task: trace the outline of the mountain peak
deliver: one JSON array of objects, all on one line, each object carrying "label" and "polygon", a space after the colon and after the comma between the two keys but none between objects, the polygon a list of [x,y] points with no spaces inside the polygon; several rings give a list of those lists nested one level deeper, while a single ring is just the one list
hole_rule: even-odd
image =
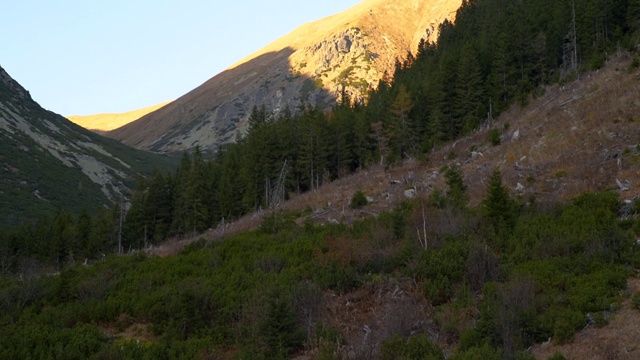
[{"label": "mountain peak", "polygon": [[34,101],[31,97],[29,92],[16,81],[0,66],[0,84],[1,90],[7,90],[10,96],[17,100]]}]

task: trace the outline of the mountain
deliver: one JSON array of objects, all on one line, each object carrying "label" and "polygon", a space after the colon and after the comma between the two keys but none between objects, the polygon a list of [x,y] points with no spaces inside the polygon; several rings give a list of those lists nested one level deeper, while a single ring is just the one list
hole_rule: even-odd
[{"label": "mountain", "polygon": [[170,103],[170,101],[144,108],[123,113],[110,113],[91,115],[78,115],[66,116],[70,121],[87,129],[98,132],[110,131],[125,125],[142,117]]},{"label": "mountain", "polygon": [[16,223],[61,209],[79,210],[111,205],[132,188],[136,176],[150,173],[153,167],[170,168],[171,160],[154,154],[132,149],[111,139],[105,138],[80,127],[59,115],[44,109],[32,99],[29,93],[0,66],[0,204],[0,223]]},{"label": "mountain", "polygon": [[247,130],[249,116],[253,107],[264,104],[277,114],[286,108],[295,111],[303,103],[318,105],[323,108],[331,107],[343,89],[354,100],[362,99],[370,87],[375,88],[385,73],[392,76],[397,58],[404,58],[410,51],[415,52],[421,40],[425,39],[434,42],[437,38],[439,25],[444,19],[452,19],[462,0],[366,0],[346,11],[303,26],[244,59],[180,98],[132,123],[105,134],[134,147],[162,153],[186,150],[198,145],[205,150],[212,150],[221,144],[233,141]]}]

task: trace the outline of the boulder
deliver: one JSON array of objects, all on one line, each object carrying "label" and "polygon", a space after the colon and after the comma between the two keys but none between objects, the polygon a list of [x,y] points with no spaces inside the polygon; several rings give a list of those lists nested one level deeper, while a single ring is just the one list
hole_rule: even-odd
[{"label": "boulder", "polygon": [[512,136],[512,140],[515,141],[519,140],[520,136],[520,132],[519,129],[515,131]]},{"label": "boulder", "polygon": [[405,198],[410,199],[414,199],[417,195],[417,191],[414,189],[408,189],[404,191],[404,194]]},{"label": "boulder", "polygon": [[352,42],[350,38],[347,36],[346,36],[340,40],[339,41],[337,45],[338,47],[339,52],[344,53],[349,53],[351,49]]}]

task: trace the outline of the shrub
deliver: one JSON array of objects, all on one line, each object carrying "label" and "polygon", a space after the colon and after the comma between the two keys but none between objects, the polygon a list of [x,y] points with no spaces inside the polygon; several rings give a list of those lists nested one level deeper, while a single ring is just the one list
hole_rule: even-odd
[{"label": "shrub", "polygon": [[567,360],[567,359],[562,353],[558,352],[555,353],[555,354],[548,358],[548,360]]},{"label": "shrub", "polygon": [[631,298],[631,302],[634,309],[640,310],[640,292],[636,292]]},{"label": "shrub", "polygon": [[394,336],[383,341],[381,347],[382,359],[417,359],[440,360],[445,360],[444,354],[440,348],[429,340],[428,336],[424,335],[416,335],[411,337],[407,340],[396,334]]},{"label": "shrub", "polygon": [[368,201],[366,196],[363,191],[359,190],[357,190],[354,194],[351,200],[350,207],[354,209],[359,209],[363,207],[368,204]]},{"label": "shrub", "polygon": [[605,312],[599,311],[601,312],[597,312],[592,315],[592,319],[596,328],[601,328],[607,325],[609,322],[607,318],[604,313]]},{"label": "shrub", "polygon": [[501,143],[501,131],[498,129],[496,129],[495,128],[490,130],[488,135],[488,139],[491,145],[496,146],[500,145]]}]

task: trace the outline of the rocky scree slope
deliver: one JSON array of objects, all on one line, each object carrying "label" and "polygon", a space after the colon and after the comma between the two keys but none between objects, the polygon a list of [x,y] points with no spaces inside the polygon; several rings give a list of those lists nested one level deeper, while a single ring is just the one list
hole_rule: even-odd
[{"label": "rocky scree slope", "polygon": [[157,155],[133,149],[79,127],[58,114],[45,110],[31,98],[30,94],[0,66],[0,205],[0,223],[19,223],[59,209],[67,209],[78,211],[83,208],[91,209],[101,205],[110,205],[119,200],[134,184],[135,176],[149,173],[153,167],[168,168],[172,162]]},{"label": "rocky scree slope", "polygon": [[367,0],[343,12],[315,22],[306,24],[241,61],[170,104],[106,135],[135,147],[162,153],[187,150],[199,146],[204,150],[215,150],[219,145],[233,141],[246,131],[252,107],[263,105],[277,113],[287,108],[294,112],[303,104],[317,105],[326,108],[330,107],[343,91],[354,101],[363,99],[369,87],[375,88],[385,72],[392,75],[396,59],[405,57],[409,51],[415,52],[422,38],[434,42],[437,38],[438,26],[444,20],[453,18],[462,0]]}]

